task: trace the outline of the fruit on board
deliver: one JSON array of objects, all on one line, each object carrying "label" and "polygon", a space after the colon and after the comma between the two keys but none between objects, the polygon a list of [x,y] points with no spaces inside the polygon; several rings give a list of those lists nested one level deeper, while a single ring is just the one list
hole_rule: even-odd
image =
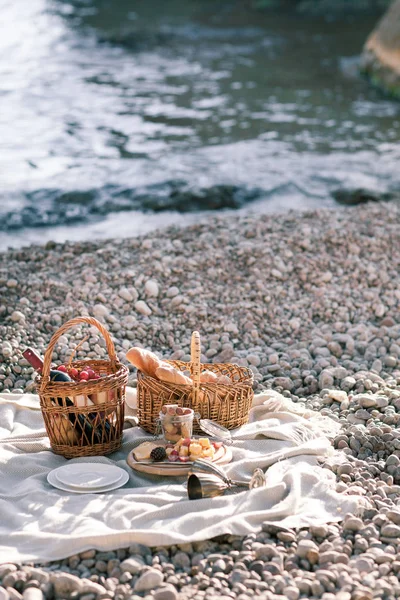
[{"label": "fruit on board", "polygon": [[166,449],[164,447],[160,446],[153,449],[150,453],[150,458],[155,461],[158,462],[165,460],[167,457]]},{"label": "fruit on board", "polygon": [[153,442],[146,441],[141,444],[136,448],[133,451],[133,455],[136,460],[139,461],[150,459],[151,451],[159,446]]}]

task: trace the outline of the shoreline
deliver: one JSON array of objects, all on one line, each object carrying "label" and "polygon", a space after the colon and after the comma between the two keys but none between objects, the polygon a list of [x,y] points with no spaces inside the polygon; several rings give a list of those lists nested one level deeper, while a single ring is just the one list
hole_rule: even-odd
[{"label": "shoreline", "polygon": [[[283,531],[273,526],[246,538],[227,537],[197,544],[151,549],[139,546],[103,553],[92,551],[38,568],[51,583],[51,571],[59,570],[79,580],[87,576],[105,589],[101,598],[138,600],[131,586],[139,575],[128,576],[122,560],[140,555],[147,565],[162,571],[166,587],[155,591],[156,600],[250,599],[254,594],[263,600],[292,599],[311,596],[325,600],[370,600],[383,590],[389,599],[399,596],[400,544],[400,205],[397,203],[370,204],[279,215],[220,216],[207,223],[154,231],[139,238],[31,246],[0,253],[0,391],[34,391],[32,372],[20,358],[19,349],[29,344],[43,353],[52,334],[69,318],[89,313],[103,321],[116,341],[117,355],[124,361],[127,348],[141,344],[167,358],[187,360],[192,330],[200,330],[203,362],[237,362],[254,370],[256,391],[271,389],[341,423],[343,429],[333,442],[349,458],[340,465],[326,467],[335,470],[338,488],[348,495],[361,490],[372,504],[362,517],[345,515],[343,522],[310,529]],[[60,340],[54,356],[56,362],[65,360],[85,334],[79,327]],[[0,575],[10,588],[23,591],[27,579],[47,579],[37,573],[24,577],[20,568]],[[93,331],[78,357],[105,356],[104,344]],[[42,581],[38,585],[49,600],[50,594]],[[135,383],[135,370],[131,367],[130,383]]]}]

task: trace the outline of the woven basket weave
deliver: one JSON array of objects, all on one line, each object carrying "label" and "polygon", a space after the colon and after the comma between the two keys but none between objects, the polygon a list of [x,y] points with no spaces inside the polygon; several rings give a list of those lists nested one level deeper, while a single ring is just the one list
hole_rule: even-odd
[{"label": "woven basket weave", "polygon": [[[42,375],[38,377],[37,385],[41,408],[52,451],[69,458],[109,454],[121,446],[124,416],[125,390],[129,373],[128,369],[117,360],[114,345],[109,334],[100,322],[91,317],[79,317],[66,322],[52,337],[45,354]],[[77,368],[89,366],[101,375],[100,379],[76,382],[59,382],[50,380],[50,375],[52,353],[59,338],[70,328],[83,322],[96,327],[103,336],[106,342],[109,360],[93,360],[75,361],[70,365]],[[87,395],[97,394],[101,404],[89,404]],[[76,405],[77,397],[80,397],[81,406]]]},{"label": "woven basket weave", "polygon": [[[181,371],[190,370],[194,386],[168,383],[149,376],[138,370],[138,377],[137,396],[139,425],[148,432],[153,433],[157,432],[159,413],[163,404],[176,404],[180,406],[192,408],[203,419],[209,419],[229,429],[233,429],[246,423],[254,395],[253,388],[253,374],[250,369],[233,364],[200,364],[200,336],[198,332],[193,332],[191,343],[191,362],[173,361],[165,361]],[[220,375],[228,375],[231,379],[233,384],[207,383],[200,383],[200,374],[202,370],[208,370]],[[200,429],[195,420],[193,428],[195,433],[201,433]]]}]

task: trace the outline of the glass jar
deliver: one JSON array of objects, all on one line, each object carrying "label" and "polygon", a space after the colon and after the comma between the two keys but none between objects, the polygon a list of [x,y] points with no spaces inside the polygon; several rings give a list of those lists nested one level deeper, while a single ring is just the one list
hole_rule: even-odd
[{"label": "glass jar", "polygon": [[180,407],[177,405],[164,405],[159,414],[159,417],[163,435],[166,441],[175,443],[182,438],[192,438],[194,413],[193,409]]}]

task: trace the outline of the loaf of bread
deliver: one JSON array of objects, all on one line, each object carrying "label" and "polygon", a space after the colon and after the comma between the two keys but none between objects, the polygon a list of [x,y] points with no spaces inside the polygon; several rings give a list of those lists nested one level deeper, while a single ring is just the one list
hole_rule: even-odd
[{"label": "loaf of bread", "polygon": [[137,369],[141,371],[148,376],[155,377],[155,373],[157,369],[161,363],[160,359],[153,353],[147,350],[138,347],[134,347],[127,351],[126,356],[127,360],[133,364]]},{"label": "loaf of bread", "polygon": [[214,383],[216,382],[218,378],[217,374],[211,371],[207,370],[204,370],[200,375],[200,382],[205,383]]},{"label": "loaf of bread", "polygon": [[218,375],[216,381],[217,384],[228,385],[232,384],[232,381],[230,377],[226,375]]},{"label": "loaf of bread", "polygon": [[167,363],[163,363],[160,367],[158,367],[155,373],[156,377],[161,380],[167,382],[175,384],[180,384],[193,386],[193,381],[182,373]]}]

